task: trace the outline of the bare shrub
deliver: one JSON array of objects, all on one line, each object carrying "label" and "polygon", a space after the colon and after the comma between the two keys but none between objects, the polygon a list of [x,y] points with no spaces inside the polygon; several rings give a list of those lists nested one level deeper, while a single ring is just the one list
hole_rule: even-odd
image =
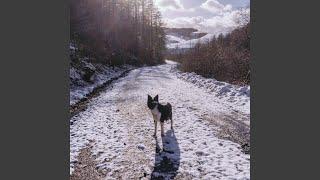
[{"label": "bare shrub", "polygon": [[213,38],[209,41],[203,44],[197,43],[194,47],[190,49],[185,52],[168,54],[167,58],[175,60],[181,63],[180,69],[187,72],[195,72],[206,77],[213,77],[218,80],[225,81],[230,83],[239,84],[250,84],[250,42],[249,23],[244,26],[238,28],[234,30],[230,33],[225,35],[220,34],[219,36]]}]

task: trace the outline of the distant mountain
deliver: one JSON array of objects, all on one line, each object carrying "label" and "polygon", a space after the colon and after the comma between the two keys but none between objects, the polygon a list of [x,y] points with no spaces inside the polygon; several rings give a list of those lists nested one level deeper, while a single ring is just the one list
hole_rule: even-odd
[{"label": "distant mountain", "polygon": [[214,36],[205,32],[200,32],[196,29],[192,28],[165,28],[164,32],[165,31],[167,39],[167,43],[166,45],[168,49],[177,49],[175,48],[183,49],[187,49],[194,46],[197,42],[203,42],[207,41]]},{"label": "distant mountain", "polygon": [[202,37],[206,35],[207,33],[202,32],[198,32],[198,30],[193,28],[165,28],[165,32],[167,35],[171,35],[177,37],[178,37],[185,40],[197,39]]}]

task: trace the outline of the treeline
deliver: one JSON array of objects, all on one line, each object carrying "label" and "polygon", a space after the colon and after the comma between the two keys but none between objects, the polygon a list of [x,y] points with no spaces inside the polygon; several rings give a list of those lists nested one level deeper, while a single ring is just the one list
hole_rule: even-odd
[{"label": "treeline", "polygon": [[84,56],[90,57],[92,61],[96,61],[114,65],[129,63],[132,64],[155,64],[164,62],[163,53],[165,49],[165,34],[162,26],[161,15],[159,11],[155,7],[152,0],[70,0],[70,32],[71,42],[76,43],[79,47],[79,52]]},{"label": "treeline", "polygon": [[250,25],[248,22],[247,24],[238,28],[234,30],[230,33],[225,35],[220,34],[219,36],[213,38],[209,41],[205,43],[198,43],[192,48],[182,53],[177,53],[169,54],[167,58],[175,60],[181,63],[180,67],[182,71],[191,72],[195,72],[203,76],[208,77],[214,78],[218,80],[241,85],[250,83],[250,34],[249,30]]}]

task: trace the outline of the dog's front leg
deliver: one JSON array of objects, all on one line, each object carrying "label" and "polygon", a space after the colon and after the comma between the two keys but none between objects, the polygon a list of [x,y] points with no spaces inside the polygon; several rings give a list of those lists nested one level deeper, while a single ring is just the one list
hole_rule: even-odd
[{"label": "dog's front leg", "polygon": [[154,135],[156,138],[157,130],[157,121],[154,115],[153,117],[155,126],[155,130]]},{"label": "dog's front leg", "polygon": [[157,121],[155,119],[155,130],[154,135],[156,138],[157,132]]},{"label": "dog's front leg", "polygon": [[162,122],[160,122],[161,126],[161,135],[163,138],[164,134],[164,123]]}]

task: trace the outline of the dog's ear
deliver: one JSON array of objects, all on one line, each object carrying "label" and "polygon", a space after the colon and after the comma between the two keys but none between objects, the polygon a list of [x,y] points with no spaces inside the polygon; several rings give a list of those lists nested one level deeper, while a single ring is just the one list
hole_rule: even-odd
[{"label": "dog's ear", "polygon": [[148,101],[152,101],[152,98],[149,94],[148,97]]},{"label": "dog's ear", "polygon": [[154,98],[154,102],[155,101],[159,102],[158,99],[159,96],[157,94]]}]

